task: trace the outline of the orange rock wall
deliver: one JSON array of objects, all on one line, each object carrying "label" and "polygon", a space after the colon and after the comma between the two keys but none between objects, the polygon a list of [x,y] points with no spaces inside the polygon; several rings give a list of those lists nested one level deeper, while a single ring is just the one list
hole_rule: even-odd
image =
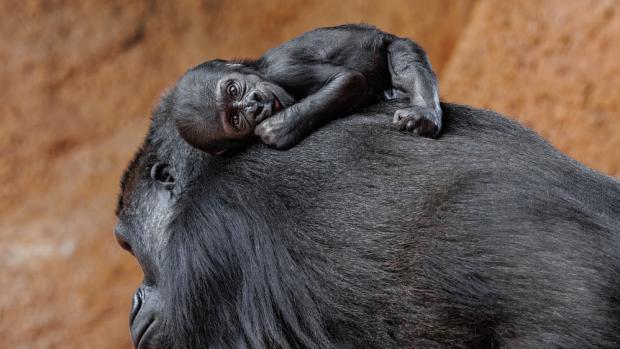
[{"label": "orange rock wall", "polygon": [[446,100],[493,109],[514,117],[535,130],[561,150],[589,166],[620,178],[620,2],[592,0],[575,1],[553,0],[539,1],[528,0],[524,1],[482,1],[472,14],[470,23],[444,72],[441,83]]},{"label": "orange rock wall", "polygon": [[363,21],[417,41],[425,47],[439,76],[443,99],[490,108],[514,116],[536,130],[561,149],[589,165],[620,177],[620,124],[618,42],[620,35],[620,3],[609,1],[454,1],[396,0],[383,3],[351,0],[329,1],[242,1],[192,0],[174,2],[161,0],[65,1],[6,0],[0,3],[0,168],[0,342],[0,348],[129,348],[128,314],[131,295],[142,275],[131,257],[117,247],[112,236],[113,214],[120,173],[145,133],[150,110],[163,90],[174,82],[185,69],[208,58],[255,57],[272,46],[316,26]]},{"label": "orange rock wall", "polygon": [[253,57],[284,40],[317,26],[364,21],[402,35],[414,37],[427,48],[436,67],[440,69],[447,61],[468,18],[473,2],[465,0],[453,5],[448,1],[392,1],[384,4],[347,0],[325,2],[313,1],[167,1],[53,1],[9,0],[0,3],[0,180],[0,268],[0,348],[129,348],[128,317],[131,295],[140,282],[141,274],[134,260],[116,245],[111,232],[115,221],[113,214],[121,171],[145,134],[151,108],[165,88],[169,86],[189,67],[209,58]]}]

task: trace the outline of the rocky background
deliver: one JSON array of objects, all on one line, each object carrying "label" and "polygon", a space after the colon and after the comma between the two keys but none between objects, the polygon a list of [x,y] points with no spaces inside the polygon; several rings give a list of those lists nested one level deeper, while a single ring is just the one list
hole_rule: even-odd
[{"label": "rocky background", "polygon": [[129,348],[128,317],[131,296],[142,275],[133,259],[116,245],[112,232],[119,175],[146,132],[150,110],[161,95],[187,68],[209,58],[252,57],[281,42],[314,27],[364,21],[422,43],[439,75],[442,100],[498,110],[533,128],[554,145],[589,166],[620,178],[620,2],[612,0],[549,1],[424,0],[373,2],[350,0],[243,1],[87,0],[3,0],[0,6],[0,184],[0,348]]}]

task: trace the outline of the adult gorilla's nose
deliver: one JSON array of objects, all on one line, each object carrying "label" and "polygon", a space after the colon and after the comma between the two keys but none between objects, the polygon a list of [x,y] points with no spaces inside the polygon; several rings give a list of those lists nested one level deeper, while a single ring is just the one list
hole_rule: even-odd
[{"label": "adult gorilla's nose", "polygon": [[114,230],[114,234],[119,246],[130,253],[135,256],[135,255],[129,242],[127,238],[123,232],[123,230],[119,223],[117,224]]},{"label": "adult gorilla's nose", "polygon": [[138,288],[135,293],[132,299],[131,305],[130,318],[130,326],[132,325],[135,319],[135,318],[141,307],[143,302],[143,292],[142,288]]}]

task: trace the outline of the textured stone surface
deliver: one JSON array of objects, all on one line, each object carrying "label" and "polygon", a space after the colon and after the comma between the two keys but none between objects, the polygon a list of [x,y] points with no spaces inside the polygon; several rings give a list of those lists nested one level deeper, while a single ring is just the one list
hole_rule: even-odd
[{"label": "textured stone surface", "polygon": [[620,178],[620,58],[620,2],[596,0],[568,1],[558,0],[532,1],[485,1],[480,3],[472,14],[470,24],[453,54],[453,58],[445,69],[441,83],[444,99],[492,109],[514,117],[529,127],[533,128],[557,147],[585,164]]},{"label": "textured stone surface", "polygon": [[335,2],[303,1],[262,1],[259,6],[251,0],[235,1],[60,1],[7,0],[0,3],[0,145],[0,227],[0,348],[130,348],[127,322],[131,296],[142,275],[132,258],[118,248],[112,236],[113,214],[121,171],[145,134],[151,108],[163,90],[189,67],[205,59],[256,56],[266,49],[313,27],[363,21],[377,25],[388,31],[414,38],[427,48],[436,69],[441,72],[467,20],[473,1],[393,1],[383,4],[349,0]]}]

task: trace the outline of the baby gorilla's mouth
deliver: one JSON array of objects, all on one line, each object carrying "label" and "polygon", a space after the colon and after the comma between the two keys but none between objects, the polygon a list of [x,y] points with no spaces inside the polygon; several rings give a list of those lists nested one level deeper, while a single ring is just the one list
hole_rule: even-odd
[{"label": "baby gorilla's mouth", "polygon": [[273,105],[272,110],[273,108],[274,113],[275,113],[279,112],[282,108],[282,106],[280,102],[277,97],[274,96]]}]

